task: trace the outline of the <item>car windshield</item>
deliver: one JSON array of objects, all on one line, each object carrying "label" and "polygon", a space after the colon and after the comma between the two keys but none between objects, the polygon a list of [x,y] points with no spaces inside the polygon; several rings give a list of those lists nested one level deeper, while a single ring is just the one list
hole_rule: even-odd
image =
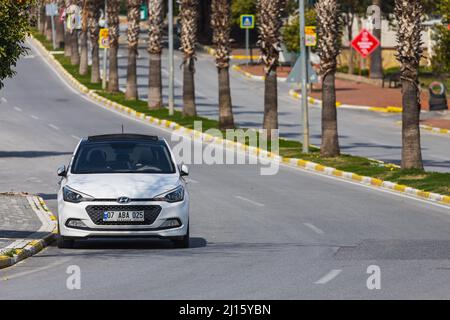
[{"label": "car windshield", "polygon": [[75,174],[115,173],[143,173],[166,174],[175,173],[175,169],[168,149],[164,144],[141,142],[119,141],[121,142],[103,142],[85,143],[81,145],[75,156],[71,172]]}]

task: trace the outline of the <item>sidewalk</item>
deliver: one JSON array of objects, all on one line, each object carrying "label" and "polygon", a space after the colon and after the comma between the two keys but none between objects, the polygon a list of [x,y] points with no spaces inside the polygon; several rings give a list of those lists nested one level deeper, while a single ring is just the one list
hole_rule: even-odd
[{"label": "sidewalk", "polygon": [[56,220],[43,203],[40,198],[23,194],[16,194],[2,193],[0,196],[0,269],[6,267],[10,266],[38,252],[53,240],[56,227]]}]

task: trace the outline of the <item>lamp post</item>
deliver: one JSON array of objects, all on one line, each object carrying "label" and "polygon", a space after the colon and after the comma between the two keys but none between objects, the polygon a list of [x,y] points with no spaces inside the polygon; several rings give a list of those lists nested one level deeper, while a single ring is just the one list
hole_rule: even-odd
[{"label": "lamp post", "polygon": [[173,22],[173,0],[169,0],[168,11],[169,11],[168,16],[168,29],[169,51],[169,91],[168,95],[169,99],[169,115],[174,115],[174,45]]}]

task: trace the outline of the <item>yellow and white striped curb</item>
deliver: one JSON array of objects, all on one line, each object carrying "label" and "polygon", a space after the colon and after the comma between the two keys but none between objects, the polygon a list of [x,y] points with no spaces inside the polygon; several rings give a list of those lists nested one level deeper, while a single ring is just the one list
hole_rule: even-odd
[{"label": "yellow and white striped curb", "polygon": [[[256,61],[261,59],[261,56],[257,55],[248,56],[246,55],[230,55],[229,58],[233,60],[249,60],[251,59],[256,60]],[[204,51],[210,55],[215,56],[215,49],[209,46],[205,45],[200,45],[199,43],[199,48]]]},{"label": "yellow and white striped curb", "polygon": [[[44,234],[36,239],[23,239],[17,240],[6,248],[2,249],[3,253],[0,253],[0,269],[9,267],[25,259],[34,255],[39,252],[54,241],[56,239],[57,227],[57,220],[48,208],[42,198],[37,196],[28,196],[27,199],[33,209],[40,219],[43,225],[35,234]],[[10,255],[4,255],[9,251]],[[33,238],[33,235],[29,236]]]},{"label": "yellow and white striped curb", "polygon": [[[247,78],[254,80],[260,81],[264,81],[265,80],[265,76],[257,76],[252,74],[248,72],[243,70],[240,66],[236,65],[232,65],[232,69],[238,72]],[[287,78],[278,77],[277,80],[279,82],[286,82],[287,80]]]},{"label": "yellow and white striped curb", "polygon": [[[268,159],[303,169],[320,173],[355,182],[361,184],[390,190],[411,196],[450,206],[450,197],[434,193],[432,193],[393,183],[388,181],[384,181],[374,178],[362,176],[353,173],[340,171],[340,170],[301,159],[282,157],[266,150],[217,137],[185,127],[173,121],[160,119],[137,112],[130,108],[111,101],[99,95],[94,91],[88,90],[87,96],[109,108],[127,114],[131,117],[140,119],[153,125],[159,126],[190,137],[194,140],[199,140],[220,145],[225,148],[232,148],[238,150],[245,150],[249,155],[264,159]],[[59,62],[55,59],[58,70],[65,70]],[[42,49],[47,50],[41,45]]]},{"label": "yellow and white striped curb", "polygon": [[[427,131],[437,134],[450,135],[450,130],[448,129],[441,128],[437,127],[434,127],[426,125],[419,125],[420,128]],[[396,124],[401,125],[402,125],[402,121],[397,121]]]},{"label": "yellow and white striped curb", "polygon": [[[355,105],[344,104],[340,102],[337,102],[336,105],[337,108],[345,109],[360,110],[377,112],[388,113],[401,113],[403,108],[391,106],[386,108],[382,107],[359,106]],[[292,89],[290,90],[289,91],[289,95],[294,98],[299,99],[301,99],[301,94],[296,91],[297,90]],[[309,103],[314,104],[319,106],[323,105],[321,100],[310,97],[308,97],[308,99]]]}]

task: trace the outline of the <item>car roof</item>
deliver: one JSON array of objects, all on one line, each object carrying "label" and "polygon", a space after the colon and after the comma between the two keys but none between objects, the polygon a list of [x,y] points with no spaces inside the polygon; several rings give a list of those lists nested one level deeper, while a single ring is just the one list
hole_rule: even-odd
[{"label": "car roof", "polygon": [[153,142],[157,143],[160,142],[164,142],[164,140],[159,138],[159,137],[154,135],[132,134],[106,134],[102,135],[98,135],[90,136],[86,138],[83,138],[84,142],[105,142],[116,141],[118,142],[122,141],[147,142]]}]

